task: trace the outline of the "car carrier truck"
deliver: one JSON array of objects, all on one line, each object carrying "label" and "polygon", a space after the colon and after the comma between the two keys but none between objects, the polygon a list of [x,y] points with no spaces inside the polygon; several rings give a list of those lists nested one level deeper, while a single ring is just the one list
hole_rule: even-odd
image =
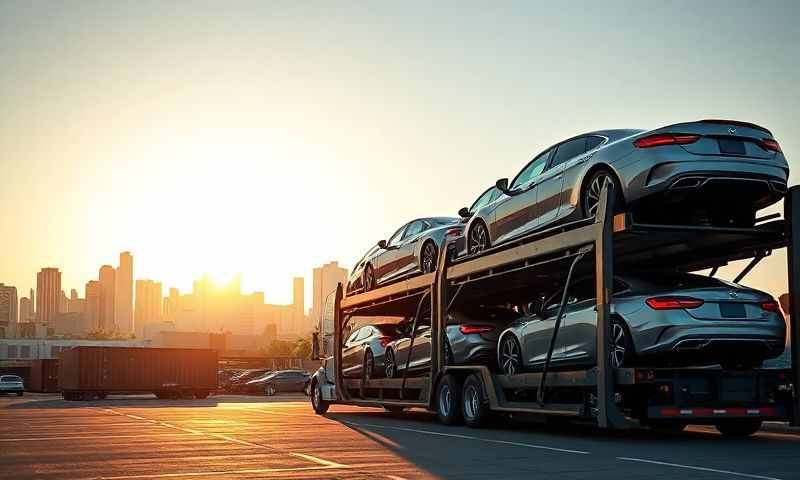
[{"label": "car carrier truck", "polygon": [[[394,411],[410,408],[430,409],[445,425],[463,422],[470,427],[481,427],[497,414],[522,414],[542,418],[568,418],[610,429],[651,428],[679,430],[689,424],[715,425],[723,435],[742,436],[756,432],[764,421],[786,421],[800,425],[800,401],[795,387],[799,384],[800,300],[791,294],[790,309],[791,368],[761,368],[728,371],[721,367],[655,368],[613,368],[610,358],[610,307],[614,269],[647,263],[649,269],[690,272],[710,269],[710,276],[732,261],[749,260],[738,280],[775,249],[787,248],[789,291],[795,293],[800,276],[800,187],[790,188],[785,197],[784,215],[766,217],[751,228],[638,224],[630,213],[615,213],[613,184],[606,183],[596,217],[544,230],[474,255],[453,259],[443,248],[435,271],[344,298],[341,284],[333,301],[332,351],[312,379],[311,401],[316,413],[323,414],[332,403],[378,407]],[[462,301],[502,304],[536,291],[543,281],[568,283],[579,274],[596,278],[597,328],[597,364],[593,368],[570,371],[549,371],[547,362],[541,371],[504,375],[484,365],[447,365],[444,357],[443,334],[447,313]],[[431,368],[422,376],[394,378],[344,378],[341,367],[343,335],[352,316],[401,316],[417,318],[423,308],[431,310]]]}]

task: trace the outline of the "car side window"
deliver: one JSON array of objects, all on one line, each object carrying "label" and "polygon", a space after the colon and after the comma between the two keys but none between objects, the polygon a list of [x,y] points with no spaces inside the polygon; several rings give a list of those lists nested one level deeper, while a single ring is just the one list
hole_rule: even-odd
[{"label": "car side window", "polygon": [[589,151],[597,147],[605,141],[603,137],[591,135],[586,137],[586,146],[585,151]]},{"label": "car side window", "polygon": [[493,187],[482,194],[472,205],[469,210],[472,214],[484,206],[490,203],[495,197],[496,188]]},{"label": "car side window", "polygon": [[512,190],[520,187],[528,183],[543,172],[552,151],[552,149],[539,155],[526,166],[514,179],[510,187]]},{"label": "car side window", "polygon": [[405,239],[412,237],[422,232],[424,228],[425,223],[421,220],[417,220],[412,222],[406,230],[402,238]]},{"label": "car side window", "polygon": [[389,246],[396,246],[401,241],[404,232],[409,225],[407,224],[406,224],[396,231],[390,238],[387,242],[388,247]]},{"label": "car side window", "polygon": [[361,329],[358,329],[351,333],[351,334],[347,340],[346,342],[347,344],[351,344],[356,341],[356,339],[360,333]]},{"label": "car side window", "polygon": [[361,341],[367,338],[371,333],[371,327],[365,327],[361,329],[360,328],[358,335],[355,340],[356,341]]},{"label": "car side window", "polygon": [[552,161],[551,168],[561,164],[578,156],[586,151],[587,137],[579,137],[563,143],[558,146]]}]

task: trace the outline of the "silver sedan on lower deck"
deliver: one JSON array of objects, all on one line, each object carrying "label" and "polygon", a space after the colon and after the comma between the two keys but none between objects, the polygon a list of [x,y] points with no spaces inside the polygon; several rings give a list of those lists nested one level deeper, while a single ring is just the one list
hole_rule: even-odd
[{"label": "silver sedan on lower deck", "polygon": [[[720,364],[724,367],[733,369],[759,366],[763,360],[779,356],[783,352],[786,335],[786,326],[778,303],[769,294],[718,279],[694,274],[660,273],[622,274],[615,278],[611,310],[612,344],[610,348],[614,367],[637,366],[700,366]],[[553,369],[591,367],[596,365],[596,307],[594,278],[577,282],[568,289],[568,300],[554,346],[551,362]],[[537,313],[523,316],[502,334],[498,346],[498,366],[506,373],[542,369],[554,330],[563,289],[556,289],[537,309]]]}]

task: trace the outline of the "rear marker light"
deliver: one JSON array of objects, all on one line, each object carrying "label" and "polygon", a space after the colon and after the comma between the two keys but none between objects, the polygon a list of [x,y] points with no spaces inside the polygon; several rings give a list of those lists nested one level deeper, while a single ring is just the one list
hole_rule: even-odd
[{"label": "rear marker light", "polygon": [[778,312],[780,309],[779,303],[776,301],[767,301],[761,303],[761,308],[766,311],[773,312]]},{"label": "rear marker light", "polygon": [[656,310],[687,309],[692,309],[697,308],[703,305],[704,301],[700,299],[690,297],[670,296],[665,296],[663,297],[653,297],[646,300],[647,305]]},{"label": "rear marker light", "polygon": [[379,340],[382,347],[386,347],[391,341],[391,338],[389,337],[380,337],[380,339]]},{"label": "rear marker light", "polygon": [[776,140],[772,139],[762,139],[761,146],[766,150],[773,151],[778,153],[782,153],[782,151],[779,144]]},{"label": "rear marker light", "polygon": [[702,136],[693,134],[677,134],[665,133],[663,134],[656,134],[638,139],[633,142],[637,148],[649,148],[667,145],[684,145],[693,143],[699,140]]},{"label": "rear marker light", "polygon": [[460,325],[459,329],[461,333],[465,335],[472,334],[478,334],[487,333],[493,331],[495,327],[490,325]]}]

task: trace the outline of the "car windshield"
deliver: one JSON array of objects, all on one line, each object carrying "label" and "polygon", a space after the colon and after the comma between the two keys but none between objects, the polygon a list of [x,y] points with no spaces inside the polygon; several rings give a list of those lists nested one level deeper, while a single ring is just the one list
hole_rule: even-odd
[{"label": "car windshield", "polygon": [[0,377],[0,382],[7,382],[11,383],[12,382],[20,382],[22,381],[21,377],[12,375],[8,375]]},{"label": "car windshield", "polygon": [[430,218],[426,220],[434,226],[441,226],[453,224],[458,223],[460,219],[445,217],[439,217],[435,218]]},{"label": "car windshield", "polygon": [[735,284],[712,277],[700,275],[683,273],[668,273],[660,272],[656,274],[642,274],[641,277],[646,282],[659,288],[672,289],[689,289],[704,288],[737,287]]}]

